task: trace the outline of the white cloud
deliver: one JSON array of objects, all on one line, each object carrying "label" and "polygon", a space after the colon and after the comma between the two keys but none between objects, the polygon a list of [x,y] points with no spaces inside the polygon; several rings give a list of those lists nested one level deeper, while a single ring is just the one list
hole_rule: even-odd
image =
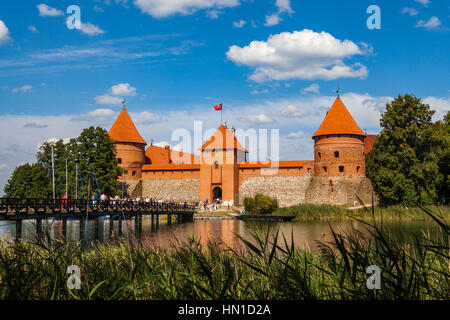
[{"label": "white cloud", "polygon": [[92,36],[105,33],[105,31],[99,28],[99,27],[88,22],[86,23],[81,22],[81,24],[80,31],[87,35]]},{"label": "white cloud", "polygon": [[113,85],[110,89],[108,93],[103,95],[94,97],[96,103],[101,105],[118,106],[122,104],[124,96],[137,96],[136,88],[131,86],[129,83],[120,83],[116,85]]},{"label": "white cloud", "polygon": [[318,93],[320,92],[320,88],[319,84],[315,83],[311,84],[311,85],[307,87],[302,89],[301,92],[303,93],[307,93],[311,92],[314,93]]},{"label": "white cloud", "polygon": [[135,122],[137,124],[151,124],[163,121],[163,118],[159,115],[146,111],[145,111],[138,114],[136,114],[135,119],[136,119]]},{"label": "white cloud", "polygon": [[242,28],[246,23],[246,21],[244,20],[238,20],[240,21],[235,21],[233,22],[233,26],[237,28]]},{"label": "white cloud", "polygon": [[30,91],[32,90],[32,86],[30,85],[24,85],[21,87],[19,87],[11,89],[11,92],[14,93],[21,92],[25,93]]},{"label": "white cloud", "polygon": [[221,15],[222,11],[216,10],[210,10],[208,11],[207,12],[207,16],[211,19],[218,19],[220,13]]},{"label": "white cloud", "polygon": [[10,40],[11,39],[9,35],[9,30],[6,25],[1,19],[0,21],[0,45]]},{"label": "white cloud", "polygon": [[304,117],[309,114],[307,110],[302,108],[299,108],[293,105],[289,105],[281,111],[282,116],[291,117],[297,118]]},{"label": "white cloud", "polygon": [[103,8],[96,5],[95,6],[94,4],[93,11],[98,12],[104,12]]},{"label": "white cloud", "polygon": [[369,72],[366,67],[358,63],[350,67],[342,61],[355,55],[362,55],[367,53],[352,41],[337,39],[327,32],[315,32],[311,30],[305,29],[301,31],[285,32],[269,36],[268,41],[252,41],[249,45],[242,47],[232,45],[226,53],[228,59],[239,65],[245,65],[255,69],[250,77],[252,81],[260,82],[275,80],[304,79],[308,80],[319,79],[332,80],[340,78],[365,78]]},{"label": "white cloud", "polygon": [[414,0],[414,1],[422,4],[426,6],[432,2],[429,0]]},{"label": "white cloud", "polygon": [[117,116],[118,114],[114,111],[110,109],[100,108],[94,110],[84,114],[76,115],[71,118],[71,121],[95,121],[95,122],[100,124],[109,123],[113,121]]},{"label": "white cloud", "polygon": [[97,104],[102,105],[119,106],[121,105],[123,100],[121,97],[113,96],[106,94],[105,95],[99,96],[94,97],[94,101],[95,100]]},{"label": "white cloud", "polygon": [[409,14],[410,16],[414,16],[418,14],[418,10],[414,9],[415,8],[404,7],[401,12],[403,14]]},{"label": "white cloud", "polygon": [[40,4],[36,6],[39,11],[39,15],[43,17],[49,17],[64,16],[64,12],[55,8],[50,7],[46,4]]},{"label": "white cloud", "polygon": [[112,95],[121,96],[136,96],[136,88],[131,86],[129,83],[120,83],[111,87],[111,93]]},{"label": "white cloud", "polygon": [[261,94],[265,94],[269,92],[268,89],[264,89],[260,90],[255,89],[250,92],[250,93],[254,95]]},{"label": "white cloud", "polygon": [[156,18],[165,18],[170,16],[179,14],[182,15],[189,15],[201,10],[215,10],[239,6],[241,1],[237,0],[169,0],[135,0],[134,3],[141,11],[150,15]]},{"label": "white cloud", "polygon": [[431,109],[436,111],[436,112],[433,117],[434,122],[435,120],[441,120],[446,113],[450,110],[450,97],[445,98],[441,98],[429,96],[429,97],[424,98],[423,101],[425,104],[429,104]]},{"label": "white cloud", "polygon": [[437,27],[441,25],[441,23],[439,19],[437,17],[433,16],[427,21],[421,20],[420,20],[417,22],[415,26],[418,27],[422,27],[428,29],[426,30],[430,30]]},{"label": "white cloud", "polygon": [[291,9],[290,2],[290,0],[277,0],[275,5],[278,9],[277,12],[272,14],[266,15],[266,19],[265,26],[273,26],[278,24],[283,20],[280,16],[281,14],[286,13],[291,14],[295,12]]},{"label": "white cloud", "polygon": [[261,113],[262,114],[252,115],[248,115],[247,118],[251,123],[260,124],[268,124],[273,122],[273,119],[272,119],[266,115]]},{"label": "white cloud", "polygon": [[287,137],[288,138],[294,138],[292,139],[301,138],[311,138],[310,134],[306,133],[302,131],[297,131],[299,132],[293,132],[288,134]]},{"label": "white cloud", "polygon": [[266,16],[266,21],[264,25],[267,26],[273,26],[279,24],[282,20],[280,16],[276,13],[275,14],[267,15]]},{"label": "white cloud", "polygon": [[36,34],[40,32],[39,31],[35,26],[31,25],[29,27],[28,25],[28,30],[32,31],[31,32]]}]

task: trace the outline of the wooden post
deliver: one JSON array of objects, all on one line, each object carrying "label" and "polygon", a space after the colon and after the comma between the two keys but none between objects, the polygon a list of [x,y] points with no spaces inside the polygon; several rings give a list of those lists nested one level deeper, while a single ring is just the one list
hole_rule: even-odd
[{"label": "wooden post", "polygon": [[37,238],[41,239],[43,238],[42,225],[42,219],[38,219],[40,218],[36,219],[36,234]]},{"label": "wooden post", "polygon": [[167,216],[168,225],[170,226],[171,224],[171,213],[168,213]]},{"label": "wooden post", "polygon": [[62,224],[63,240],[66,241],[67,239],[66,240],[67,236],[67,218],[63,218]]},{"label": "wooden post", "polygon": [[79,227],[79,240],[84,240],[85,230],[85,221],[84,217],[80,217],[79,222],[80,220]]},{"label": "wooden post", "polygon": [[114,215],[110,215],[109,231],[109,237],[111,237],[113,233],[114,223]]},{"label": "wooden post", "polygon": [[123,216],[119,215],[118,228],[118,235],[121,236],[122,236],[122,217]]},{"label": "wooden post", "polygon": [[154,213],[151,213],[151,230],[155,229],[154,228]]},{"label": "wooden post", "polygon": [[18,219],[17,221],[16,219],[16,241],[20,241],[20,240],[22,236],[22,220]]}]

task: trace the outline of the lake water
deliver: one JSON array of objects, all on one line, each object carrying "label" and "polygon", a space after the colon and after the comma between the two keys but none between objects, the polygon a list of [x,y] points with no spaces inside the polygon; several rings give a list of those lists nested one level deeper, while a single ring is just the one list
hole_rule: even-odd
[{"label": "lake water", "polygon": [[[354,221],[335,221],[329,222],[313,221],[291,222],[269,222],[259,223],[236,220],[195,220],[187,223],[167,225],[164,221],[160,221],[158,228],[152,227],[150,217],[144,216],[142,220],[142,232],[140,238],[146,247],[158,246],[168,247],[177,240],[184,242],[193,236],[205,245],[210,241],[218,240],[225,246],[237,249],[243,244],[236,234],[251,240],[250,232],[270,227],[274,231],[279,228],[280,234],[284,234],[286,238],[290,243],[293,234],[295,245],[300,248],[309,248],[313,250],[317,248],[318,241],[332,241],[330,227],[339,232],[350,232],[355,229],[368,236],[364,224]],[[113,229],[110,230],[110,220],[89,220],[85,225],[84,244],[88,246],[97,241],[106,242],[112,238],[123,237],[135,237],[134,220],[127,220],[122,222],[122,229],[120,233],[118,221],[114,221]],[[396,239],[403,242],[413,239],[414,235],[420,234],[422,229],[432,234],[436,232],[437,226],[433,222],[413,221],[384,221],[383,223]],[[58,220],[43,221],[43,229],[49,233],[53,239],[64,239],[63,222]],[[79,220],[68,220],[67,224],[66,241],[78,241],[80,237]],[[0,221],[0,238],[7,237],[15,239],[15,222]],[[22,234],[22,239],[30,239],[36,237],[35,220],[23,221]]]}]

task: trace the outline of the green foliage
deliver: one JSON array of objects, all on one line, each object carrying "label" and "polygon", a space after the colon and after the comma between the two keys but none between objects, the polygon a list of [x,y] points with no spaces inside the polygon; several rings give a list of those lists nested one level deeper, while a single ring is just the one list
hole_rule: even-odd
[{"label": "green foliage", "polygon": [[[372,216],[367,214],[367,210],[365,208],[353,209],[335,205],[321,204],[299,204],[291,206],[280,208],[273,213],[277,215],[295,216],[297,220],[317,220],[352,219],[356,217],[360,219],[371,220]],[[381,207],[374,208],[377,217],[381,219],[401,219],[424,220],[430,220],[430,218],[420,207],[408,207],[397,205],[393,206]],[[450,219],[450,206],[440,206],[430,205],[425,207],[426,210],[432,210],[437,213],[445,219]]]},{"label": "green foliage", "polygon": [[246,213],[251,214],[270,214],[274,212],[278,207],[278,203],[277,199],[267,196],[259,194],[253,197],[246,197],[244,200],[244,204]]},{"label": "green foliage", "polygon": [[50,183],[45,168],[39,164],[35,164],[31,165],[27,163],[16,168],[4,188],[5,197],[20,198],[46,198],[51,196],[51,192]]},{"label": "green foliage", "polygon": [[443,144],[443,132],[441,123],[432,123],[432,117],[434,113],[427,104],[423,104],[421,99],[411,95],[400,95],[391,102],[386,105],[386,112],[381,116],[380,124],[383,129],[377,137],[373,149],[366,157],[366,167],[367,175],[372,183],[381,203],[386,205],[400,203],[408,205],[419,204],[430,204],[438,202],[441,195],[444,181],[442,170],[439,166],[440,157],[442,157],[442,151],[448,149],[448,133],[446,138],[447,148]]},{"label": "green foliage", "polygon": [[[82,180],[85,193],[89,191],[98,193],[97,181],[101,192],[114,197],[120,190],[120,185],[116,178],[122,173],[121,169],[118,165],[116,157],[115,142],[110,138],[107,131],[99,127],[91,127],[83,130],[79,136],[66,143],[61,140],[54,143],[46,142],[41,145],[37,155],[37,161],[36,168],[40,168],[40,172],[35,172],[36,176],[41,178],[41,182],[38,188],[42,188],[42,192],[30,192],[30,187],[25,186],[20,177],[13,174],[9,182],[14,188],[6,186],[4,191],[7,197],[14,194],[29,198],[33,195],[40,195],[39,197],[52,197],[52,156],[51,147],[53,146],[55,169],[55,188],[56,198],[63,198],[66,188],[66,160],[67,162],[67,185],[69,192],[69,198],[75,198],[75,185],[77,180],[78,186],[78,198],[83,198],[83,193],[80,180]],[[78,174],[76,171],[76,165],[78,165]],[[97,180],[94,177],[94,173]]]}]

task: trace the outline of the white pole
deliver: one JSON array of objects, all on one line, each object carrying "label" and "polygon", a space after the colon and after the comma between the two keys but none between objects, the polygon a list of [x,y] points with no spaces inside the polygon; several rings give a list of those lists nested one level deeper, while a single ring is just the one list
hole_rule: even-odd
[{"label": "white pole", "polygon": [[78,164],[76,164],[76,169],[75,176],[76,180],[75,193],[76,201],[77,199],[77,192],[78,194],[77,190],[77,186],[78,180],[77,181],[78,173]]},{"label": "white pole", "polygon": [[67,157],[66,160],[66,196],[68,200],[68,174],[67,161]]},{"label": "white pole", "polygon": [[53,145],[51,146],[52,162],[52,181],[53,195],[53,199],[55,199],[55,184],[54,167],[54,152]]}]

